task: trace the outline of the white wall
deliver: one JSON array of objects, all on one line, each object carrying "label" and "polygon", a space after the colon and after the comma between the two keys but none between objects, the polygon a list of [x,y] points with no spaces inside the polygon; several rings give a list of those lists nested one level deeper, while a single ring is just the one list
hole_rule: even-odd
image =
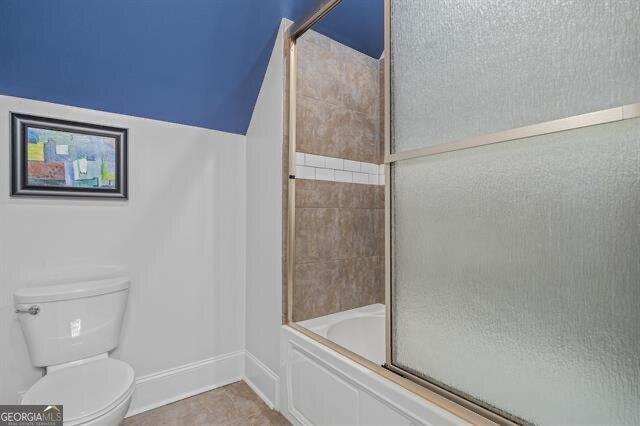
[{"label": "white wall", "polygon": [[[111,355],[132,364],[140,384],[132,406],[133,412],[208,387],[239,379],[242,375],[244,335],[244,297],[246,206],[245,189],[245,137],[216,131],[5,96],[0,97],[0,404],[15,403],[19,392],[28,389],[40,376],[41,372],[31,366],[23,336],[13,309],[12,294],[19,288],[77,265],[109,265],[124,269],[131,276],[132,284],[120,347]],[[108,201],[20,198],[9,198],[9,111],[129,128],[129,201]]]},{"label": "white wall", "polygon": [[247,354],[245,372],[247,382],[272,406],[278,406],[279,346],[282,311],[281,295],[282,283],[282,166],[284,71],[283,44],[285,28],[291,21],[282,20],[247,134],[247,262],[246,285],[246,348]]}]

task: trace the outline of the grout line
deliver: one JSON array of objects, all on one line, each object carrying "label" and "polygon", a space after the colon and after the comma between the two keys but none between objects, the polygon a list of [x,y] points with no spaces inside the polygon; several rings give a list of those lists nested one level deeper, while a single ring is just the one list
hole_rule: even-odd
[{"label": "grout line", "polygon": [[296,208],[301,209],[330,209],[351,210],[384,210],[384,208],[376,207],[352,207],[330,206],[296,206]]},{"label": "grout line", "polygon": [[309,94],[303,93],[299,93],[299,96],[330,106],[352,112],[371,119],[376,120],[378,115],[379,111],[368,112],[348,107],[348,106],[330,101],[331,100],[322,99]]},{"label": "grout line", "polygon": [[354,260],[363,259],[373,259],[384,258],[384,254],[375,254],[373,255],[369,255],[349,257],[343,258],[327,259],[323,259],[308,261],[298,262],[297,265],[321,264],[330,263],[350,261]]}]

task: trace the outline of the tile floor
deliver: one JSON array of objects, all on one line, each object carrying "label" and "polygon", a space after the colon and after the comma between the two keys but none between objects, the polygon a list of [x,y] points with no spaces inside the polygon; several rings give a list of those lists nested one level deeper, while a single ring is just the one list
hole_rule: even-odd
[{"label": "tile floor", "polygon": [[248,425],[284,425],[291,424],[278,412],[270,409],[250,388],[245,382],[241,381],[166,405],[125,419],[124,426],[186,425],[231,425],[235,426]]}]

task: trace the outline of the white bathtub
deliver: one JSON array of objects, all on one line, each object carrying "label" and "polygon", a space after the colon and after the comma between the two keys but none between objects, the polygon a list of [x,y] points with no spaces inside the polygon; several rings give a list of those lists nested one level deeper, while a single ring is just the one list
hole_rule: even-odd
[{"label": "white bathtub", "polygon": [[377,364],[382,365],[385,361],[385,306],[381,304],[373,304],[362,307],[300,322],[299,324],[312,331]]},{"label": "white bathtub", "polygon": [[[459,426],[468,424],[445,410],[327,347],[292,328],[285,325],[282,329],[281,340],[281,364],[280,391],[277,397],[279,409],[295,426],[322,425],[357,425],[361,426],[382,425],[400,426],[404,425]],[[377,304],[304,321],[299,324],[378,364],[384,363],[384,305]]]}]

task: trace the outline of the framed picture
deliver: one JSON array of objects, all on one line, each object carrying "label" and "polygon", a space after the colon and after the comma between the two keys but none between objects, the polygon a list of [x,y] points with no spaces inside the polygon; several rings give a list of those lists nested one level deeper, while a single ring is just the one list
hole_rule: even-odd
[{"label": "framed picture", "polygon": [[12,178],[12,196],[53,196],[127,199],[127,129],[11,113],[12,129],[11,158]]}]

